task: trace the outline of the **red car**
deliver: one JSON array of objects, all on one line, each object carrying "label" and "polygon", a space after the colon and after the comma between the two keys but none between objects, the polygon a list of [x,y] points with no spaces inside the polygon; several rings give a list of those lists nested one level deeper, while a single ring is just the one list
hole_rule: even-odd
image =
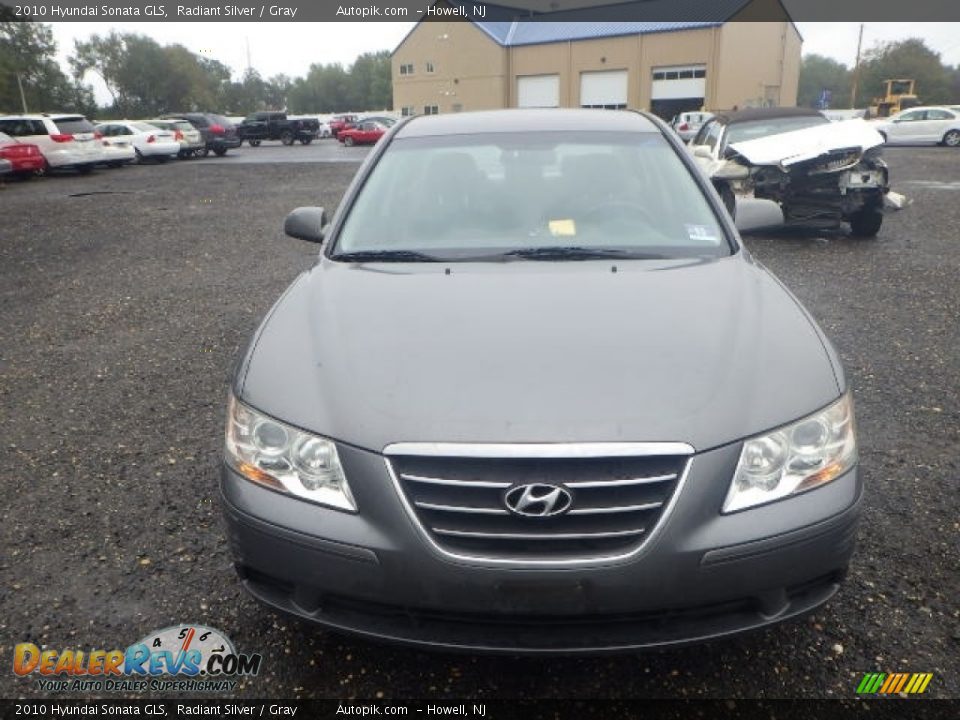
[{"label": "red car", "polygon": [[339,139],[339,133],[346,129],[353,128],[358,118],[354,115],[336,115],[328,122],[330,130],[332,136]]},{"label": "red car", "polygon": [[346,146],[352,146],[356,144],[374,144],[387,132],[387,128],[382,124],[375,122],[362,122],[358,126],[339,131],[338,139]]},{"label": "red car", "polygon": [[8,161],[11,165],[12,174],[22,177],[27,177],[45,168],[46,162],[37,145],[19,142],[4,133],[0,132],[0,159]]}]

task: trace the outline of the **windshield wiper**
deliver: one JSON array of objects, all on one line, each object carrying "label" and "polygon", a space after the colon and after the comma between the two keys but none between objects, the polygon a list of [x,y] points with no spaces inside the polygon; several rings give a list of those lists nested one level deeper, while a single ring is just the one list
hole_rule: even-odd
[{"label": "windshield wiper", "polygon": [[330,256],[331,260],[346,262],[442,262],[441,258],[418,251],[406,250],[367,250],[341,253]]},{"label": "windshield wiper", "polygon": [[580,246],[547,246],[543,247],[535,247],[521,248],[505,252],[503,256],[529,259],[556,260],[582,260],[615,258],[646,259],[662,258],[662,255],[645,253],[612,248],[592,248]]}]

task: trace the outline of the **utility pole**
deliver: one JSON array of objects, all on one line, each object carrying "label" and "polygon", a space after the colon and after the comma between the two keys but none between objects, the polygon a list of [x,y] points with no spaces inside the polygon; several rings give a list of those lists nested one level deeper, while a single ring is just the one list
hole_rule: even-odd
[{"label": "utility pole", "polygon": [[860,25],[855,66],[853,72],[851,96],[850,105],[851,109],[856,108],[856,101],[858,90],[862,44],[864,29],[864,23],[859,24]]},{"label": "utility pole", "polygon": [[17,81],[22,104],[24,114],[28,114],[28,110],[23,87],[20,73],[16,73]]},{"label": "utility pole", "polygon": [[246,45],[247,67],[247,73],[248,75],[252,67],[251,58],[251,54],[250,49],[249,38],[247,35],[246,40]]}]

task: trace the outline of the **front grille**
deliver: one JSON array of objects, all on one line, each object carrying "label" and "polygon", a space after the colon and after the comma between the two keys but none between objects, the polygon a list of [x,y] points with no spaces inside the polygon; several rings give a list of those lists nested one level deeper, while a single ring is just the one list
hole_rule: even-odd
[{"label": "front grille", "polygon": [[[588,457],[475,457],[392,454],[387,457],[401,492],[425,533],[445,552],[469,557],[518,561],[556,561],[598,559],[626,554],[636,550],[653,531],[676,490],[687,460],[687,455]],[[527,485],[541,485],[535,491],[542,496],[551,486],[563,489],[570,504],[556,503],[563,510],[552,516],[521,515],[508,508],[508,495],[515,498],[523,491],[513,489]],[[534,502],[530,510],[535,513],[544,509]]]}]

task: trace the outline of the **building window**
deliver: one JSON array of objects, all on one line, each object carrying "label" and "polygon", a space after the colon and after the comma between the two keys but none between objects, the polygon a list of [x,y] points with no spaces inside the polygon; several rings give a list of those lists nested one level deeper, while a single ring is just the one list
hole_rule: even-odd
[{"label": "building window", "polygon": [[706,74],[706,70],[704,69],[696,69],[698,70],[694,70],[694,78],[705,78]]},{"label": "building window", "polygon": [[410,75],[414,74],[414,66],[411,62],[410,64],[404,64],[400,65],[400,75]]},{"label": "building window", "polygon": [[425,64],[425,71],[428,73],[434,73],[434,66],[432,62],[428,60]]},{"label": "building window", "polygon": [[599,109],[618,110],[622,110],[627,108],[627,106],[624,102],[620,104],[607,104],[585,105],[581,105],[582,108],[591,109]]},{"label": "building window", "polygon": [[401,116],[406,117],[415,115],[415,108],[412,106],[405,106],[401,108]]},{"label": "building window", "polygon": [[423,114],[428,115],[435,115],[439,113],[438,105],[428,105],[424,107]]},{"label": "building window", "polygon": [[657,71],[653,73],[653,80],[664,80],[666,75],[665,72],[661,71]]}]

